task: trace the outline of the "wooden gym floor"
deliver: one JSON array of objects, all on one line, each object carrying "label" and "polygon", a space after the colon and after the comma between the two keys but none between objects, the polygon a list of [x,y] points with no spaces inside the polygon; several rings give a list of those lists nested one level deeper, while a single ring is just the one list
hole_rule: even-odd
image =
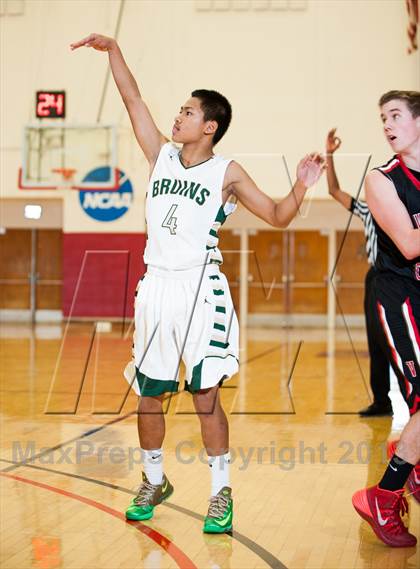
[{"label": "wooden gym floor", "polygon": [[[130,352],[131,332],[115,325],[109,333],[80,322],[69,327],[49,325],[4,325],[1,334],[1,450],[2,526],[1,565],[3,569],[44,568],[233,568],[414,568],[420,566],[420,549],[390,549],[377,540],[369,526],[354,513],[350,501],[353,491],[376,482],[386,464],[385,443],[391,432],[391,418],[360,419],[356,411],[370,402],[367,390],[368,364],[364,331],[352,330],[352,345],[345,331],[305,330],[249,330],[242,335],[241,370],[222,390],[222,398],[230,423],[235,518],[233,535],[209,536],[202,535],[202,516],[206,512],[210,477],[201,448],[198,420],[192,412],[191,397],[183,391],[166,401],[165,471],[176,489],[169,502],[157,508],[151,522],[126,523],[123,513],[139,483],[140,471],[136,423],[136,396],[128,390],[121,373]],[[410,499],[412,533],[420,535],[420,507]]]}]

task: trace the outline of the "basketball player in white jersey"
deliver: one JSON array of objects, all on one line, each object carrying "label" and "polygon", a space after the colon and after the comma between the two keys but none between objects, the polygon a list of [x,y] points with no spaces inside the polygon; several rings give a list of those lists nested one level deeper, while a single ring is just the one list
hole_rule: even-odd
[{"label": "basketball player in white jersey", "polygon": [[156,506],[171,495],[173,488],[163,472],[163,445],[165,424],[161,401],[178,390],[178,374],[181,357],[186,366],[186,389],[192,393],[195,408],[200,420],[202,437],[211,468],[212,484],[210,503],[203,530],[207,533],[222,533],[232,530],[233,510],[229,474],[229,454],[228,423],[219,398],[219,385],[238,371],[238,325],[226,278],[218,269],[223,260],[218,247],[218,229],[235,207],[232,201],[238,200],[253,213],[275,227],[287,227],[296,214],[308,188],[318,180],[325,166],[323,158],[317,152],[303,158],[297,167],[297,179],[291,192],[278,203],[263,193],[238,163],[214,154],[213,148],[226,132],[231,119],[231,106],[225,97],[215,91],[197,90],[181,107],[173,126],[171,143],[157,128],[115,40],[95,33],[71,45],[71,50],[84,46],[107,52],[114,79],[129,114],[136,138],[150,165],[150,179],[146,198],[147,245],[143,256],[148,270],[138,286],[135,307],[134,361],[138,392],[141,396],[139,403],[138,424],[140,444],[145,456],[142,486],[126,512],[127,519],[136,520],[150,519]]}]

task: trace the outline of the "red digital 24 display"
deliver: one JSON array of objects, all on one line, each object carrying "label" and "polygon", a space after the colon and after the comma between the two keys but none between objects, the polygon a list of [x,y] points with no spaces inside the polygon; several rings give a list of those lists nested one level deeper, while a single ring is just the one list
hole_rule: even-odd
[{"label": "red digital 24 display", "polygon": [[65,91],[37,91],[36,96],[36,118],[65,118]]}]

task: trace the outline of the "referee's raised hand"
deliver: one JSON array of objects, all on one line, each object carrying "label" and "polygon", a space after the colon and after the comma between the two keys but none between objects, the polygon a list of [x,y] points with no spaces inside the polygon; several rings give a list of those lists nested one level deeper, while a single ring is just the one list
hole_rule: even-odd
[{"label": "referee's raised hand", "polygon": [[326,149],[327,157],[335,152],[341,145],[341,139],[337,136],[336,135],[336,128],[333,128],[328,132],[326,142]]}]

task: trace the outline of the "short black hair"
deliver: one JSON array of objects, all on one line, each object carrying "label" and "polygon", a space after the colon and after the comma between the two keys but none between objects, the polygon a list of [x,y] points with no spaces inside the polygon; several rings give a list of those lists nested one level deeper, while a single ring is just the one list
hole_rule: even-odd
[{"label": "short black hair", "polygon": [[213,120],[217,122],[218,126],[213,138],[213,145],[217,144],[225,134],[231,121],[232,115],[232,108],[227,98],[218,92],[213,90],[201,89],[192,91],[191,96],[199,99],[204,115],[204,120],[209,121]]},{"label": "short black hair", "polygon": [[379,103],[380,107],[392,100],[400,100],[405,101],[411,113],[414,118],[420,116],[420,91],[413,91],[391,90],[381,96]]}]

